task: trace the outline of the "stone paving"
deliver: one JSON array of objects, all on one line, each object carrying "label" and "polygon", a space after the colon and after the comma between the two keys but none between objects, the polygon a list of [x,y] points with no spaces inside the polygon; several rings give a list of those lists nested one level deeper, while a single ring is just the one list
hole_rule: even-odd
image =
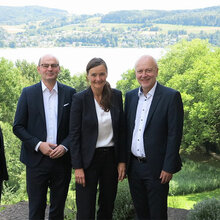
[{"label": "stone paving", "polygon": [[[10,205],[4,205],[2,206],[6,208],[0,212],[0,220],[28,220],[28,202],[24,201],[23,201],[16,204]],[[46,218],[47,220],[48,218],[48,207],[45,214]]]},{"label": "stone paving", "polygon": [[[24,201],[13,205],[3,205],[0,207],[5,207],[5,209],[0,212],[0,220],[28,220],[28,203]],[[168,220],[186,220],[186,217],[189,211],[188,210],[180,209],[168,208]],[[46,214],[46,219],[48,219],[48,209],[47,207]]]}]

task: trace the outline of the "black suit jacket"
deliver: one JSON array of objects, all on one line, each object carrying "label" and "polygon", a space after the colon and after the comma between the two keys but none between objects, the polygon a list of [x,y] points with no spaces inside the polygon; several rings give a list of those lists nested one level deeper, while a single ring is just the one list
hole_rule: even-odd
[{"label": "black suit jacket", "polygon": [[[93,93],[90,87],[88,89],[74,95],[73,97],[71,109],[70,122],[71,149],[71,157],[72,165],[74,169],[81,168],[87,169],[91,162],[95,152],[98,135],[98,122],[95,105]],[[113,128],[113,136],[115,153],[117,162],[125,162],[126,152],[124,147],[123,138],[124,125],[123,124],[123,109],[122,96],[120,91],[112,89],[112,95],[110,113],[111,113]]]},{"label": "black suit jacket", "polygon": [[[14,121],[13,130],[14,133],[22,142],[20,160],[29,167],[34,167],[38,165],[42,159],[43,155],[40,151],[36,152],[35,148],[39,141],[46,141],[47,134],[46,127],[45,115],[41,82],[36,84],[29,87],[24,88],[18,102],[17,108]],[[75,89],[62,84],[58,82],[58,111],[57,142],[58,146],[60,144],[64,145],[68,150],[69,148],[69,141],[68,137],[69,127],[69,116],[72,98],[72,96],[75,92]],[[63,159],[67,164],[69,161],[69,151],[65,155],[59,159]]]},{"label": "black suit jacket", "polygon": [[8,180],[8,174],[7,169],[5,156],[4,149],[4,145],[3,136],[1,128],[0,129],[0,181],[4,180]]},{"label": "black suit jacket", "polygon": [[[170,88],[165,87],[157,83],[157,85],[151,105],[148,116],[145,128],[144,135],[144,147],[147,159],[153,175],[157,178],[160,174],[162,170],[166,171],[170,173],[175,173],[181,169],[181,161],[179,151],[182,136],[183,120],[183,107],[180,93],[177,91]],[[128,164],[129,164],[131,152],[132,137],[135,124],[136,113],[138,101],[138,92],[139,88],[131,91],[126,94],[125,105],[126,129],[127,144],[128,154]]]}]

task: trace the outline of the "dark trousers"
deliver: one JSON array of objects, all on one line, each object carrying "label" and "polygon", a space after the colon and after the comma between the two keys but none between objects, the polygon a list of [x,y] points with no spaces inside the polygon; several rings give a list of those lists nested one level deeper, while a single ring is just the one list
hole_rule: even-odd
[{"label": "dark trousers", "polygon": [[161,184],[161,179],[153,177],[151,171],[151,167],[149,167],[147,162],[139,162],[136,158],[131,158],[131,164],[128,175],[129,185],[132,198],[137,216],[138,220],[167,220],[167,199],[169,188],[169,184]]},{"label": "dark trousers", "polygon": [[53,160],[48,157],[44,157],[41,162],[38,166],[33,168],[27,167],[26,170],[27,186],[27,190],[29,202],[29,219],[34,220],[39,220],[44,219],[45,215],[45,211],[47,203],[47,193],[49,187],[50,189],[50,200],[49,219],[54,220],[60,220],[64,219],[64,211],[65,201],[67,196],[69,184],[71,176],[71,167],[64,166],[63,163],[62,158]]},{"label": "dark trousers", "polygon": [[113,147],[109,148],[105,148],[101,149],[102,148],[96,150],[93,160],[89,168],[85,170],[86,185],[84,188],[81,184],[76,184],[76,192],[77,214],[77,220],[84,220],[95,219],[96,199],[97,189],[98,184],[99,186],[99,195],[98,202],[99,208],[97,212],[97,219],[101,220],[108,220],[112,219],[112,215],[114,207],[114,203],[117,191],[118,175],[117,169],[117,165],[115,161],[114,153],[114,149]]}]

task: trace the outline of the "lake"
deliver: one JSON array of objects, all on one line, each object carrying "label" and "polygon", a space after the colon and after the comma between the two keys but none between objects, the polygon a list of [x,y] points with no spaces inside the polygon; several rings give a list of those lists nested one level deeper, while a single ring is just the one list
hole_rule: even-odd
[{"label": "lake", "polygon": [[14,62],[17,60],[26,60],[29,62],[33,62],[37,64],[40,57],[45,54],[52,54],[56,56],[59,60],[61,65],[66,68],[70,70],[71,75],[84,72],[87,64],[92,57],[99,57],[105,60],[107,64],[108,68],[108,80],[113,88],[116,86],[116,82],[121,79],[121,74],[128,70],[133,68],[136,61],[139,57],[145,54],[151,55],[157,59],[161,58],[165,53],[165,49],[161,48],[84,48],[62,47],[58,47],[56,48],[17,48],[13,49],[9,48],[4,49],[0,49],[0,57],[3,57]]}]

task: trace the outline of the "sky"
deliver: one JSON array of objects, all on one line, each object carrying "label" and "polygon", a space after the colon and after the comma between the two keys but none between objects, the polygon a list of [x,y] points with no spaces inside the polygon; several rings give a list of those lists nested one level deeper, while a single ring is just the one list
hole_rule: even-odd
[{"label": "sky", "polygon": [[22,6],[35,5],[53,8],[64,9],[71,13],[78,14],[90,14],[101,13],[105,14],[111,11],[124,10],[136,10],[150,9],[167,10],[192,9],[209,7],[216,6],[220,6],[220,0],[76,0],[19,0],[0,0],[0,6]]}]

